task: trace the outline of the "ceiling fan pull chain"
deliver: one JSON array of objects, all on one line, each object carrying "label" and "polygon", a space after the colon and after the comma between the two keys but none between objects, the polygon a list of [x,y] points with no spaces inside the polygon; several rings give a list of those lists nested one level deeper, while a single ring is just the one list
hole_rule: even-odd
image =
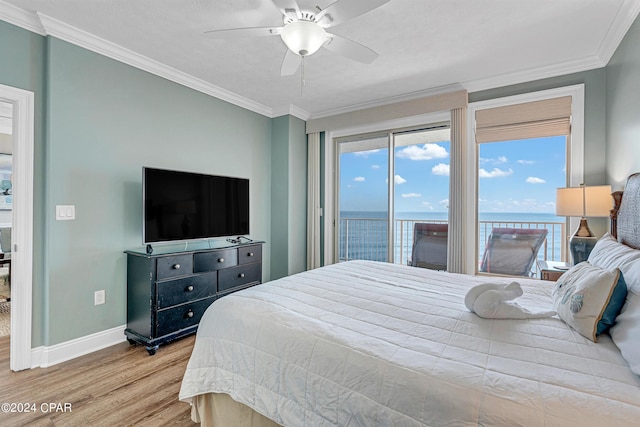
[{"label": "ceiling fan pull chain", "polygon": [[304,70],[304,68],[305,56],[301,56],[301,87],[300,96],[303,96],[303,89],[305,85]]}]

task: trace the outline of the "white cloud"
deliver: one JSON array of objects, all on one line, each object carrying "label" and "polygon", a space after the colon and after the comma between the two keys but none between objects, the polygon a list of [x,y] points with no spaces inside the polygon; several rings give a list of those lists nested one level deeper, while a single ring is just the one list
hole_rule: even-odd
[{"label": "white cloud", "polygon": [[419,193],[405,193],[401,195],[401,197],[406,198],[418,198],[423,196]]},{"label": "white cloud", "polygon": [[379,149],[372,149],[374,150],[358,151],[354,152],[353,154],[358,157],[368,157],[369,155],[378,153],[381,150]]},{"label": "white cloud", "polygon": [[422,206],[426,208],[431,211],[433,211],[434,210],[432,205],[427,201],[423,201],[422,204]]},{"label": "white cloud", "polygon": [[534,177],[528,177],[526,180],[527,183],[534,184],[541,184],[546,182],[545,180],[540,178]]},{"label": "white cloud", "polygon": [[450,172],[450,165],[439,163],[432,168],[432,172],[434,175],[449,176]]},{"label": "white cloud", "polygon": [[363,182],[365,181],[365,177],[359,176],[354,178],[354,181],[359,182]]},{"label": "white cloud", "polygon": [[505,156],[500,156],[496,159],[497,158],[486,158],[480,157],[479,159],[480,163],[502,164],[507,163],[508,163],[509,159]]},{"label": "white cloud", "polygon": [[522,164],[528,165],[531,164],[535,164],[536,162],[532,160],[517,160],[517,163]]},{"label": "white cloud", "polygon": [[480,178],[492,178],[509,176],[509,175],[513,174],[513,171],[510,167],[508,170],[504,170],[497,168],[495,168],[489,172],[487,171],[483,168],[481,168],[478,174]]},{"label": "white cloud", "polygon": [[429,160],[439,158],[445,158],[449,156],[445,148],[437,144],[428,143],[421,146],[417,145],[410,146],[406,147],[399,151],[398,150],[397,156],[401,158],[406,158],[412,160]]},{"label": "white cloud", "polygon": [[407,182],[406,179],[405,179],[399,175],[395,175],[394,179],[394,183],[397,184],[402,184]]},{"label": "white cloud", "polygon": [[446,208],[448,208],[449,204],[449,199],[444,199],[439,202],[440,205]]},{"label": "white cloud", "polygon": [[375,169],[380,169],[380,166],[375,164],[370,166],[372,167],[370,168]]}]

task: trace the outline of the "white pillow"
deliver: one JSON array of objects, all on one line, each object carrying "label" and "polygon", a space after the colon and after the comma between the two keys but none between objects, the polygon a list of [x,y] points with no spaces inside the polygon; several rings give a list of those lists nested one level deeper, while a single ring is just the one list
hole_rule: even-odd
[{"label": "white pillow", "polygon": [[604,269],[612,269],[619,268],[623,275],[629,291],[640,296],[640,250],[633,249],[619,242],[608,233],[598,240],[588,259],[589,263]]},{"label": "white pillow", "polygon": [[640,375],[640,295],[636,295],[629,293],[627,298],[627,302],[616,319],[616,323],[610,330],[610,335],[617,346],[620,350],[623,357],[628,363],[631,369],[635,374]]},{"label": "white pillow", "polygon": [[627,290],[624,279],[619,269],[607,270],[592,265],[585,261],[574,266],[560,277],[556,283],[552,292],[554,308],[562,320],[582,335],[596,343],[598,335],[606,331],[616,322],[616,318],[626,300]]}]

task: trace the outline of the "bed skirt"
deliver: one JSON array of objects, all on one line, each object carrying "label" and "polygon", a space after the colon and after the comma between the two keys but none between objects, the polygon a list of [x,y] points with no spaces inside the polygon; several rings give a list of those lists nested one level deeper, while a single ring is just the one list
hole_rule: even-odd
[{"label": "bed skirt", "polygon": [[245,405],[234,401],[228,394],[220,393],[210,393],[194,396],[191,412],[191,419],[197,423],[201,423],[201,427],[280,427],[280,425]]}]

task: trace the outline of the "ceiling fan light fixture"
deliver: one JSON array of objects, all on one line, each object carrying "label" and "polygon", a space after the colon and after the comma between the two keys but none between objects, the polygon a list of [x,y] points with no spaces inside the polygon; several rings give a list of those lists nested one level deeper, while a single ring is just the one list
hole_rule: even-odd
[{"label": "ceiling fan light fixture", "polygon": [[307,56],[314,53],[324,44],[328,37],[326,31],[322,27],[315,23],[310,21],[298,20],[288,24],[282,29],[281,38],[290,50],[301,56]]}]

